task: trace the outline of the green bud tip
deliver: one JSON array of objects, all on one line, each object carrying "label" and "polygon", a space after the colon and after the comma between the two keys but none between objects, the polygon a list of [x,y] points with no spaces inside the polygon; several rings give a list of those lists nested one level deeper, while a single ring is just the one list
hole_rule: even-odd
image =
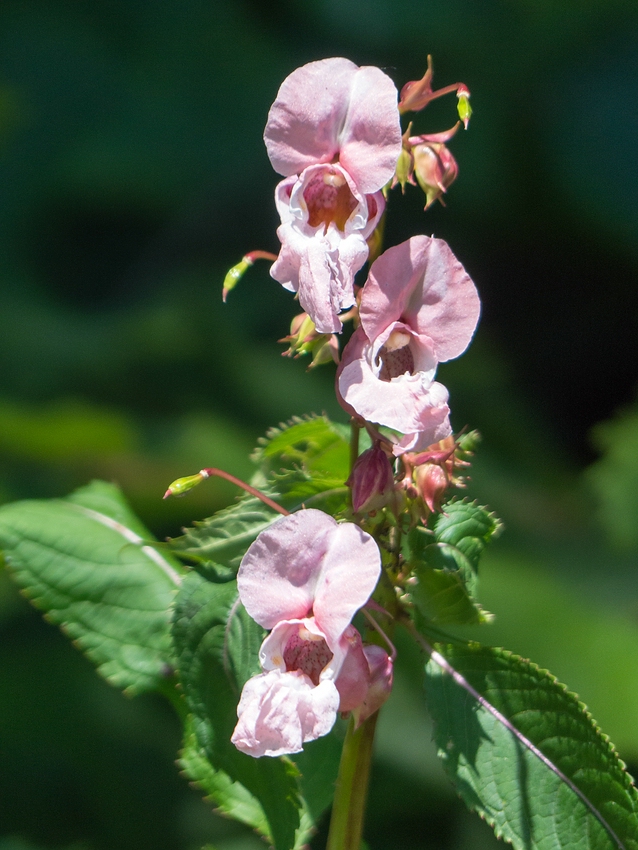
[{"label": "green bud tip", "polygon": [[469,90],[464,86],[460,86],[457,92],[458,103],[457,104],[457,109],[460,120],[463,122],[465,129],[467,129],[472,112],[472,109],[469,102],[470,94]]},{"label": "green bud tip", "polygon": [[264,251],[256,250],[245,255],[240,262],[231,268],[226,275],[224,280],[222,296],[223,301],[225,304],[228,293],[234,288],[245,273],[254,263],[258,259],[266,259],[272,262],[277,259],[277,255]]},{"label": "green bud tip", "polygon": [[202,470],[195,475],[183,477],[176,480],[170,484],[163,497],[165,500],[171,496],[182,496],[209,477],[207,470]]}]

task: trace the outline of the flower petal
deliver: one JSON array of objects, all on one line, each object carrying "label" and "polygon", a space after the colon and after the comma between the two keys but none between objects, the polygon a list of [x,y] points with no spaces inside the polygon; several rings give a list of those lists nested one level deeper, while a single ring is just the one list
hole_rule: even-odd
[{"label": "flower petal", "polygon": [[389,381],[380,380],[370,362],[372,355],[372,347],[362,326],[357,329],[344,349],[337,373],[337,394],[346,411],[353,411],[365,420],[387,426],[403,433],[426,432],[435,432],[448,416],[447,391],[443,385],[432,381],[432,371],[401,375]]},{"label": "flower petal", "polygon": [[360,310],[361,322],[369,339],[375,339],[391,322],[402,320],[421,335],[427,335],[433,343],[437,361],[443,362],[461,354],[470,342],[480,314],[480,301],[474,284],[448,246],[443,240],[422,236],[417,236],[387,250],[373,263],[363,293]]},{"label": "flower petal", "polygon": [[397,91],[391,79],[376,66],[360,67],[353,79],[346,120],[340,135],[340,163],[347,170],[364,193],[371,193],[380,189],[393,177],[402,147],[400,121],[397,103]]},{"label": "flower petal", "polygon": [[345,58],[332,58],[310,63],[295,70],[285,79],[269,112],[264,138],[273,169],[285,176],[297,174],[310,165],[335,161],[338,157],[364,194],[375,192],[391,179],[401,150],[401,134],[396,89],[391,79],[379,69],[371,66],[360,68]]},{"label": "flower petal", "polygon": [[366,603],[376,586],[381,570],[381,560],[378,546],[371,536],[352,523],[343,523],[338,525],[329,538],[327,550],[322,558],[321,571],[318,577],[313,608],[316,624],[323,633],[331,650],[336,653],[341,638],[357,610]]},{"label": "flower petal", "polygon": [[299,672],[288,672],[272,671],[250,678],[244,686],[238,707],[238,722],[231,738],[232,743],[241,751],[254,757],[275,756],[300,752],[304,743],[327,734],[334,724],[339,704],[339,694],[333,682],[328,680],[314,686],[308,677]]},{"label": "flower petal", "polygon": [[263,627],[271,630],[279,621],[305,618],[312,609],[322,561],[337,527],[337,521],[320,510],[310,509],[281,518],[261,533],[248,549],[241,562],[237,579],[240,598],[250,616]]},{"label": "flower petal", "polygon": [[264,135],[268,155],[275,171],[285,176],[297,174],[310,165],[332,161],[339,152],[339,133],[345,123],[353,78],[359,68],[346,58],[330,58],[306,64],[292,72],[281,84],[276,98],[270,109]]}]

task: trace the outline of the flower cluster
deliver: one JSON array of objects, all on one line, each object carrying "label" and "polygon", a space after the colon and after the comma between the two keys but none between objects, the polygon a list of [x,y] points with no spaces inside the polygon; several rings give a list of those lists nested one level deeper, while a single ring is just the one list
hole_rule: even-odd
[{"label": "flower cluster", "polygon": [[[386,508],[398,515],[406,498],[421,516],[438,509],[445,489],[455,482],[455,441],[451,434],[447,389],[435,380],[438,363],[459,356],[469,344],[479,317],[480,303],[474,284],[443,240],[418,235],[376,257],[388,187],[418,181],[426,194],[426,207],[439,198],[457,175],[457,164],[445,146],[460,124],[443,133],[419,136],[401,132],[401,113],[422,110],[430,100],[456,90],[461,121],[469,119],[468,91],[461,83],[433,92],[431,61],[423,79],[403,86],[400,98],[392,80],[377,67],[358,67],[345,58],[334,58],[311,63],[294,71],[283,83],[269,113],[264,137],[271,164],[283,177],[274,195],[281,222],[277,232],[282,247],[271,268],[271,276],[297,295],[304,311],[291,325],[288,355],[312,354],[314,364],[337,360],[336,393],[341,406],[375,438],[372,446],[355,462],[349,480],[354,518]],[[242,690],[232,742],[242,751],[256,757],[299,752],[304,743],[328,733],[339,713],[351,712],[359,724],[379,708],[392,686],[392,657],[378,644],[365,645],[352,620],[374,593],[382,567],[376,539],[352,522],[339,522],[321,511],[309,509],[282,518],[260,534],[245,554],[238,573],[239,598],[252,618],[269,632],[260,649],[261,673],[249,679]],[[337,335],[349,318],[355,321],[355,331],[340,355]],[[226,293],[258,252],[253,252],[227,277]],[[353,278],[369,258],[373,260],[366,283],[357,291]]]}]

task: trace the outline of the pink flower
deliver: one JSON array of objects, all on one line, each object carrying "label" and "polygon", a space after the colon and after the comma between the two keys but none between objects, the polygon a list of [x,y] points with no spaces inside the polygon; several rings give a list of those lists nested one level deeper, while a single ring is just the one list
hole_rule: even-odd
[{"label": "pink flower", "polygon": [[286,288],[299,293],[300,303],[322,334],[341,331],[338,313],[354,304],[353,279],[368,257],[367,239],[373,232],[384,209],[384,200],[380,190],[392,178],[401,149],[401,134],[396,89],[389,77],[376,67],[359,67],[345,58],[333,58],[310,63],[294,71],[282,84],[270,110],[264,136],[269,157],[275,170],[286,178],[276,189],[276,202],[282,223],[277,232],[283,246],[270,274]]},{"label": "pink flower", "polygon": [[264,672],[246,681],[238,707],[238,721],[231,740],[238,749],[255,757],[300,752],[304,743],[328,733],[334,724],[338,711],[349,711],[364,703],[374,684],[373,669],[366,655],[358,632],[351,624],[352,617],[373,592],[380,574],[380,554],[374,539],[352,523],[339,523],[321,511],[309,509],[283,518],[261,533],[245,554],[238,573],[238,585],[240,598],[250,616],[270,632],[260,648],[260,662]]},{"label": "pink flower", "polygon": [[405,435],[395,447],[395,454],[408,450],[419,450],[451,434],[447,388],[433,380],[438,363],[459,356],[469,344],[478,320],[480,303],[474,284],[444,241],[424,236],[417,236],[387,251],[373,263],[361,297],[360,312],[361,324],[345,348],[337,374],[337,394],[342,405],[348,412],[371,422],[386,426]]}]

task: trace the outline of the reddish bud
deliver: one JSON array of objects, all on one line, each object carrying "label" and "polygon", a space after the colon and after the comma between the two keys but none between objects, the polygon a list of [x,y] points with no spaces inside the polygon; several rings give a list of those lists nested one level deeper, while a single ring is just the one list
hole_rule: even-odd
[{"label": "reddish bud", "polygon": [[416,486],[420,497],[431,512],[439,511],[442,503],[445,492],[450,483],[447,473],[443,467],[432,463],[428,463],[417,467],[415,471]]},{"label": "reddish bud", "polygon": [[366,696],[362,703],[353,711],[356,728],[381,707],[390,695],[393,683],[393,660],[383,648],[374,644],[364,646],[364,652],[369,668],[369,682]]},{"label": "reddish bud", "polygon": [[409,111],[421,111],[429,102],[433,96],[433,92],[431,84],[433,73],[431,54],[427,56],[427,69],[421,80],[408,82],[402,87],[398,106],[401,113]]},{"label": "reddish bud", "polygon": [[414,146],[412,152],[414,160],[414,172],[420,185],[426,196],[426,202],[425,209],[429,208],[433,203],[443,195],[458,175],[458,164],[446,146],[441,143],[422,143]]},{"label": "reddish bud", "polygon": [[390,460],[379,444],[375,445],[361,454],[357,459],[354,465],[350,476],[346,484],[352,488],[352,505],[355,513],[368,513],[379,509],[387,505],[391,500],[394,490],[394,474]]}]

